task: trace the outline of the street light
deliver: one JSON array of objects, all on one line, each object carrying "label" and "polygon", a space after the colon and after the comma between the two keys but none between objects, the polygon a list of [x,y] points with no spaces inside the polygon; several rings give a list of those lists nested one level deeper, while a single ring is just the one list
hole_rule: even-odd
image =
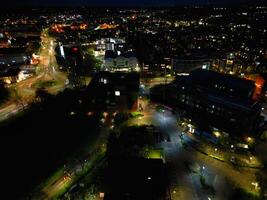
[{"label": "street light", "polygon": [[251,183],[254,187],[255,185],[255,190],[259,189],[258,188],[258,182],[253,182]]},{"label": "street light", "polygon": [[205,170],[205,166],[202,166],[200,169],[201,176],[203,176],[203,171]]}]

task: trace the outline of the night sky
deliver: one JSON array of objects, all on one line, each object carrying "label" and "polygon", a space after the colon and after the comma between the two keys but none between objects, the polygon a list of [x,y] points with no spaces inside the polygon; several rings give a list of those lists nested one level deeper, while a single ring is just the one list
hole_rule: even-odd
[{"label": "night sky", "polygon": [[58,5],[56,6],[65,5],[82,5],[103,6],[119,6],[117,5],[124,6],[157,6],[164,5],[169,6],[176,5],[197,4],[226,4],[233,3],[238,4],[243,3],[241,4],[248,3],[256,3],[254,2],[261,3],[266,3],[267,0],[8,0],[8,4],[11,5]]}]

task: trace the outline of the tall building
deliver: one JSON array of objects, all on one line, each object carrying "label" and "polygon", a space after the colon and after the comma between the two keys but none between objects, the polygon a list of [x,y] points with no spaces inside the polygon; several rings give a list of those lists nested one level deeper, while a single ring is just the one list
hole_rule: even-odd
[{"label": "tall building", "polygon": [[190,73],[190,76],[179,79],[179,78],[174,82],[172,86],[176,93],[175,105],[185,110],[187,114],[197,122],[205,129],[208,127],[213,127],[233,135],[244,135],[253,133],[256,131],[261,119],[260,117],[261,107],[258,101],[254,100],[253,96],[256,88],[254,82],[228,75],[221,74],[216,72],[199,69]]}]

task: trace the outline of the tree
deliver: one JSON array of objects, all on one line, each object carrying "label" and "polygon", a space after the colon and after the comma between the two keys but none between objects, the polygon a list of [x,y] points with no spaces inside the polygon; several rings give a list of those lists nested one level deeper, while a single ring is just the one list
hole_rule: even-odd
[{"label": "tree", "polygon": [[53,96],[49,94],[48,91],[42,88],[41,88],[37,90],[36,93],[36,98],[40,101],[42,102],[50,98],[51,97]]},{"label": "tree", "polygon": [[102,65],[102,61],[98,59],[94,56],[94,53],[92,48],[87,48],[89,49],[86,49],[84,56],[84,65],[85,67],[89,67],[89,69],[94,71],[98,71],[100,70]]},{"label": "tree", "polygon": [[140,152],[146,147],[154,144],[154,136],[152,132],[147,129],[147,126],[143,126],[139,127],[135,126],[130,126],[132,127],[124,127],[118,132],[112,132],[108,140],[108,146],[107,150],[108,156],[127,156],[125,157],[132,156],[136,156],[140,155]]},{"label": "tree", "polygon": [[9,96],[9,92],[7,88],[5,88],[4,84],[1,80],[0,83],[0,104],[4,102]]}]

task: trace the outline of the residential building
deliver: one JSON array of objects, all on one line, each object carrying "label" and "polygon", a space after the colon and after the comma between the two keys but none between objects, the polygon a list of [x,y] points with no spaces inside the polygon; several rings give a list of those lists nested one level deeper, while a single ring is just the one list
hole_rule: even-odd
[{"label": "residential building", "polygon": [[101,111],[110,110],[116,110],[120,111],[135,110],[138,104],[139,78],[140,78],[138,73],[124,73],[118,72],[114,73],[108,72],[98,72],[93,78],[91,82],[88,87],[88,102],[89,102],[88,106],[91,106],[90,109],[95,110],[103,110]]}]

